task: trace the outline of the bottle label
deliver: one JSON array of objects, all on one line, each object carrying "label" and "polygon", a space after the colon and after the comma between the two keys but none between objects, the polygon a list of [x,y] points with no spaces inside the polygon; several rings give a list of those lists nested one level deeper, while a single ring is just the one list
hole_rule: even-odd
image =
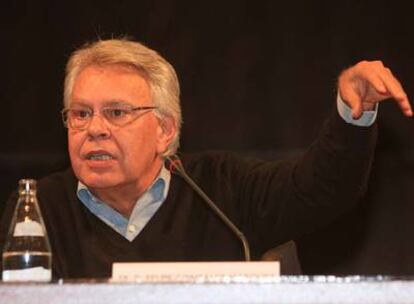
[{"label": "bottle label", "polygon": [[28,281],[47,282],[51,280],[51,271],[50,269],[46,269],[43,267],[32,267],[34,268],[30,268],[21,270],[4,270],[2,274],[3,277],[3,281]]},{"label": "bottle label", "polygon": [[20,236],[45,236],[44,231],[41,224],[35,221],[33,221],[29,219],[25,219],[25,221],[23,222],[16,223],[16,225],[14,231],[13,236],[17,237]]}]

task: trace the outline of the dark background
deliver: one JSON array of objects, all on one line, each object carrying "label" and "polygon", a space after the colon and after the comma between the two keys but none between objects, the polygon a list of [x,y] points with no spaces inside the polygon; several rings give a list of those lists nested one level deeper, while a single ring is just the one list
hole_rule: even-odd
[{"label": "dark background", "polygon": [[[175,66],[182,85],[182,104],[184,119],[181,151],[189,152],[210,149],[228,150],[243,154],[277,158],[300,154],[313,140],[324,119],[334,106],[336,91],[336,79],[341,70],[363,59],[380,59],[393,70],[403,84],[409,96],[414,96],[413,19],[414,5],[406,1],[294,1],[211,0],[207,1],[174,0],[62,1],[3,0],[0,5],[0,69],[0,127],[1,133],[0,156],[0,202],[4,202],[20,177],[40,177],[67,164],[65,130],[61,124],[59,112],[62,107],[62,85],[65,63],[71,51],[90,40],[128,35],[157,50]],[[380,108],[378,119],[380,130],[378,147],[367,194],[357,207],[327,227],[298,240],[299,251],[305,274],[373,274],[414,275],[414,269],[414,173],[414,128],[412,119],[405,119],[393,103],[383,103]]]}]

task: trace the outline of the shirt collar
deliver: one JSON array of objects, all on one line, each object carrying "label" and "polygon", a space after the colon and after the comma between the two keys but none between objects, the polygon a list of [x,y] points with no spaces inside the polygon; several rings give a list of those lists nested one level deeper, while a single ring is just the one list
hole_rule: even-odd
[{"label": "shirt collar", "polygon": [[86,185],[79,181],[77,191],[77,195],[81,202],[96,216],[116,231],[131,241],[136,237],[154,215],[166,198],[167,197],[171,178],[171,173],[163,165],[160,172],[151,185],[138,199],[136,203],[129,219],[126,218],[108,205],[103,202],[93,195]]}]

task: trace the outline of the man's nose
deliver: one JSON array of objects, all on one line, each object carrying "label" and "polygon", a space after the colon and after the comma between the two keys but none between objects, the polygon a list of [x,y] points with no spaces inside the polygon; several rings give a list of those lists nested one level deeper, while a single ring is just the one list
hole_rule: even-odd
[{"label": "man's nose", "polygon": [[104,117],[99,114],[94,114],[91,118],[89,123],[88,126],[87,130],[89,134],[92,138],[105,138],[109,137],[110,133],[109,127]]}]

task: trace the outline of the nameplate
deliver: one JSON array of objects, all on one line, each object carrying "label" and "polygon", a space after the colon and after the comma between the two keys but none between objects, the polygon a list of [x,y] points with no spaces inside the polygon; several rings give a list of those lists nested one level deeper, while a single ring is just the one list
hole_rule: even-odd
[{"label": "nameplate", "polygon": [[267,279],[271,280],[280,276],[280,264],[276,261],[259,261],[257,262],[157,262],[135,263],[114,263],[112,269],[112,282],[133,282],[152,283],[156,282],[175,283],[210,283],[249,282],[257,280],[263,281]]}]

